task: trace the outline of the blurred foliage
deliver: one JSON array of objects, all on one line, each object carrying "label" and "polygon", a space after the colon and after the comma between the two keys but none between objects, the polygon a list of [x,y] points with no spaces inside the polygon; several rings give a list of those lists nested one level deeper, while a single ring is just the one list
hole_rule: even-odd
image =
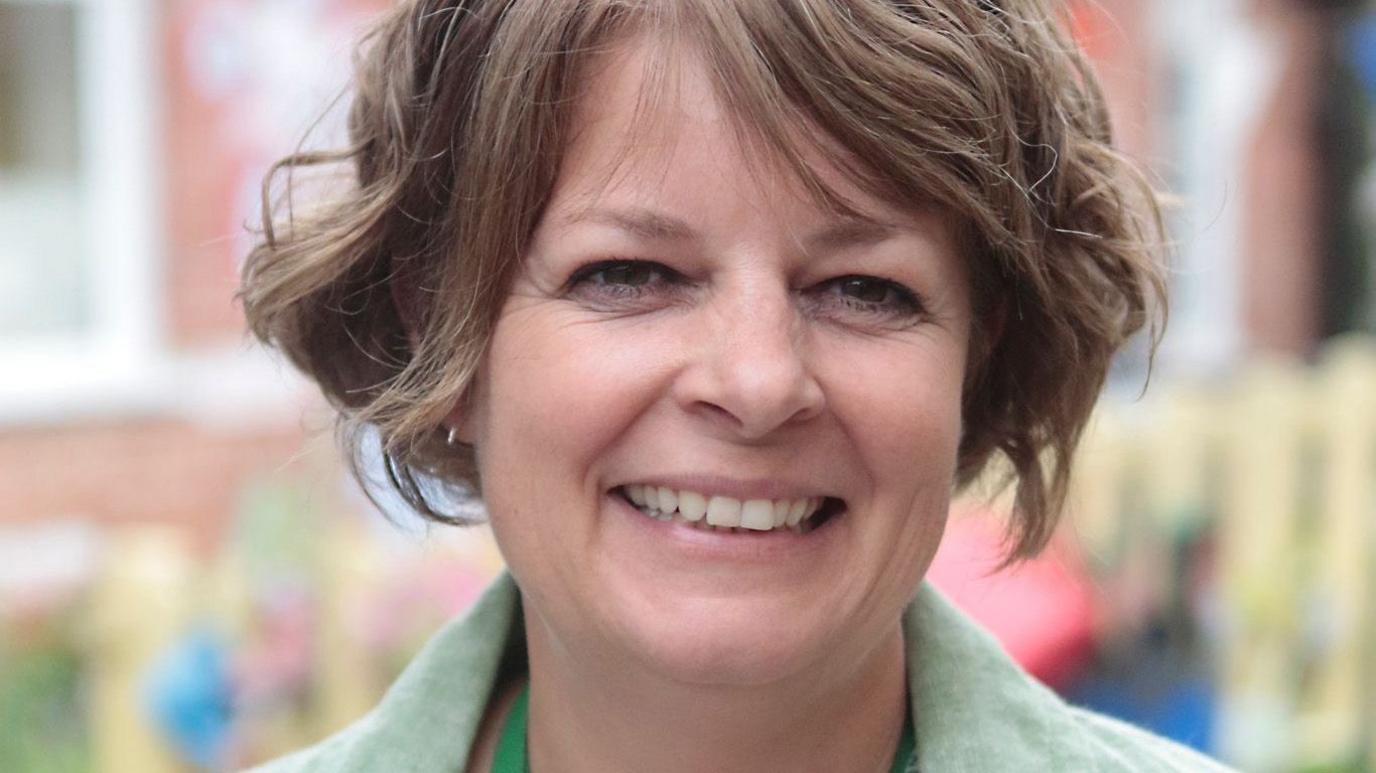
[{"label": "blurred foliage", "polygon": [[71,621],[64,617],[28,617],[0,622],[0,770],[30,773],[61,773],[90,770],[92,765],[83,686],[83,662]]},{"label": "blurred foliage", "polygon": [[269,583],[306,579],[317,570],[320,536],[325,530],[326,519],[322,510],[332,503],[321,504],[321,496],[299,481],[268,476],[249,483],[238,498],[231,540],[232,547],[245,561],[244,569],[250,576]]}]

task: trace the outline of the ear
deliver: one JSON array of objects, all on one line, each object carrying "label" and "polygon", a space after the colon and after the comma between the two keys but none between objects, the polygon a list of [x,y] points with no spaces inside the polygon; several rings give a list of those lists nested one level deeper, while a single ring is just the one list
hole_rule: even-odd
[{"label": "ear", "polygon": [[485,360],[480,363],[477,371],[446,417],[445,424],[454,430],[456,441],[469,446],[476,446],[481,442],[486,424],[487,404],[485,381],[486,367]]},{"label": "ear", "polygon": [[475,431],[474,423],[471,419],[471,414],[462,404],[462,400],[445,418],[444,425],[447,429],[447,441],[451,445],[461,445],[471,446],[475,445]]}]

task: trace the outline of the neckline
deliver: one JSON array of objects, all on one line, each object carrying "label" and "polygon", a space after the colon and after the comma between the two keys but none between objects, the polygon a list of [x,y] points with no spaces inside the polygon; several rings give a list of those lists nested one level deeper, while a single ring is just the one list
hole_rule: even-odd
[{"label": "neckline", "polygon": [[[521,689],[506,718],[493,761],[492,773],[530,773],[528,764],[526,743],[527,737],[529,686],[528,681]],[[910,708],[906,711],[901,734],[890,768],[890,773],[904,773],[916,747]],[[910,702],[905,700],[905,704],[911,706]]]}]

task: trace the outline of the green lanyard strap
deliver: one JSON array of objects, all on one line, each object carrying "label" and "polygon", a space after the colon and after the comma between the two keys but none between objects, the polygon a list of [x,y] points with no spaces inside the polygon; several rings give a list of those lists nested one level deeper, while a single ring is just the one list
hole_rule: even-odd
[{"label": "green lanyard strap", "polygon": [[[520,692],[508,715],[494,757],[492,773],[529,773],[526,745],[528,714],[529,685],[527,684]],[[915,748],[915,741],[911,722],[909,718],[904,721],[902,733],[891,767],[891,773],[904,773]]]},{"label": "green lanyard strap", "polygon": [[528,773],[526,742],[527,729],[529,687],[528,682],[521,690],[507,717],[494,757],[492,773]]},{"label": "green lanyard strap", "polygon": [[891,767],[891,773],[904,773],[909,770],[909,763],[915,752],[915,739],[910,709],[905,715],[900,738]]}]

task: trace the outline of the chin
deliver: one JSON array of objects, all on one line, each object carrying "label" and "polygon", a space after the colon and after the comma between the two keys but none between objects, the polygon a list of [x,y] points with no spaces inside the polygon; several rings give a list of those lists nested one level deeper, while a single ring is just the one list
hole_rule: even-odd
[{"label": "chin", "polygon": [[821,659],[829,638],[821,626],[807,624],[792,604],[768,604],[756,599],[735,599],[687,600],[656,605],[653,616],[621,621],[629,654],[652,671],[682,684],[757,686],[781,681],[804,671]]}]

